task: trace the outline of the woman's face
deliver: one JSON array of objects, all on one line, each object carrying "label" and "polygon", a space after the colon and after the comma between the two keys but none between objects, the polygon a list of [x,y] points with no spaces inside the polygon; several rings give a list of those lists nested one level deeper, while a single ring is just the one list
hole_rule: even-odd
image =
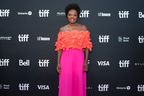
[{"label": "woman's face", "polygon": [[73,24],[74,22],[75,24],[78,18],[78,15],[76,10],[72,9],[68,12],[67,17],[67,18],[70,24],[71,22]]}]

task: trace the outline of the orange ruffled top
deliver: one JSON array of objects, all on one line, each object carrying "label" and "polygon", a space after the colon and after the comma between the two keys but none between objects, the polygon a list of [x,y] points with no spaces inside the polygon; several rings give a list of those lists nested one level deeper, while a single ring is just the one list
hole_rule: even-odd
[{"label": "orange ruffled top", "polygon": [[91,52],[92,50],[92,46],[93,48],[92,44],[90,37],[90,32],[88,31],[84,31],[72,30],[74,31],[69,31],[61,32],[61,30],[58,34],[58,37],[56,42],[55,43],[55,47],[56,45],[55,51],[57,51],[61,49],[66,50],[70,48],[75,48],[79,49],[88,48]]}]

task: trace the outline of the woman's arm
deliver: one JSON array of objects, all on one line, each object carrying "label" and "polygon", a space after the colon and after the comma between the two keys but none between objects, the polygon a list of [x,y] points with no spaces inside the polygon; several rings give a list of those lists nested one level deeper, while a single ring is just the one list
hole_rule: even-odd
[{"label": "woman's arm", "polygon": [[62,50],[61,50],[58,51],[58,56],[57,61],[59,65],[60,63],[61,54]]},{"label": "woman's arm", "polygon": [[[62,50],[58,50],[58,54],[57,63],[60,64],[60,62],[61,54]],[[64,28],[62,27],[60,27],[59,32],[64,30]]]},{"label": "woman's arm", "polygon": [[86,47],[85,52],[85,54],[84,65],[83,69],[84,68],[83,70],[86,72],[88,71],[88,59],[89,51]]},{"label": "woman's arm", "polygon": [[60,61],[62,50],[59,50],[58,52],[58,56],[57,61],[58,63],[56,68],[58,73],[60,73],[61,68],[60,65]]},{"label": "woman's arm", "polygon": [[85,50],[85,59],[84,63],[87,64],[88,60],[89,51],[87,47]]}]

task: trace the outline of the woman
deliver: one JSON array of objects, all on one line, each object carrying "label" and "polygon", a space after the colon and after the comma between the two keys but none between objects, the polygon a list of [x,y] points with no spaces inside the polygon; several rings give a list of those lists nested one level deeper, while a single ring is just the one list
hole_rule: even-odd
[{"label": "woman", "polygon": [[54,50],[58,52],[58,60],[57,71],[59,74],[59,96],[86,96],[86,73],[88,70],[88,65],[87,63],[89,51],[92,51],[92,43],[90,37],[90,33],[86,27],[87,26],[77,23],[77,19],[79,18],[80,10],[79,6],[76,4],[69,4],[65,9],[65,11],[66,17],[69,23],[66,25],[61,27],[59,31],[57,40],[55,43],[56,49]]}]

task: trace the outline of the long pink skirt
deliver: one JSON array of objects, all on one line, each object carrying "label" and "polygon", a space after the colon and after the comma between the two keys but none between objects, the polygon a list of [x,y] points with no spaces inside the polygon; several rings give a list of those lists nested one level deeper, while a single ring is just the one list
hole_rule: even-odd
[{"label": "long pink skirt", "polygon": [[84,57],[84,50],[82,49],[83,50],[75,49],[70,49],[68,50],[63,50],[62,52],[60,61],[61,71],[59,75],[59,96],[86,96],[86,72],[83,71]]}]

